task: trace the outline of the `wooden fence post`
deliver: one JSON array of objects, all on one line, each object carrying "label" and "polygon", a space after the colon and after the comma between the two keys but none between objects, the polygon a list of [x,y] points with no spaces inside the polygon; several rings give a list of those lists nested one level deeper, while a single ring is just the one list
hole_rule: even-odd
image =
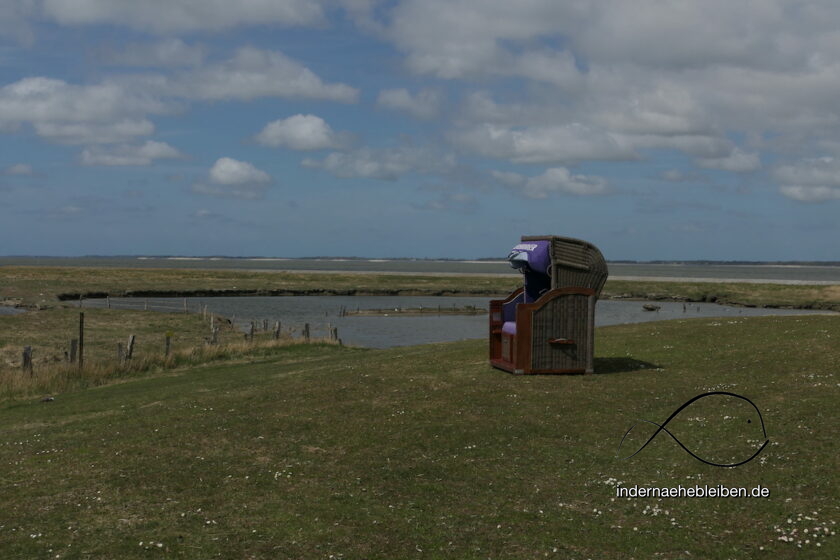
[{"label": "wooden fence post", "polygon": [[111,305],[110,296],[106,296],[107,308],[110,309],[111,309]]},{"label": "wooden fence post", "polygon": [[165,336],[165,355],[167,358],[170,354],[171,348],[171,344],[172,332],[168,331]]},{"label": "wooden fence post", "polygon": [[280,321],[276,321],[274,327],[273,334],[273,338],[276,340],[280,338],[281,326],[281,325]]},{"label": "wooden fence post", "polygon": [[309,343],[310,337],[310,328],[309,323],[305,323],[303,329],[302,333],[305,341]]},{"label": "wooden fence post", "polygon": [[24,373],[28,372],[31,376],[33,374],[32,359],[32,346],[26,346],[23,348],[22,363],[22,369]]},{"label": "wooden fence post", "polygon": [[218,343],[218,338],[219,328],[214,326],[211,332],[211,338],[210,342],[214,345]]},{"label": "wooden fence post", "polygon": [[84,312],[79,312],[79,326],[78,349],[78,366],[81,371],[84,365]]},{"label": "wooden fence post", "polygon": [[252,343],[254,339],[255,327],[255,322],[251,321],[248,334],[248,338]]},{"label": "wooden fence post", "polygon": [[125,360],[131,360],[133,356],[133,352],[135,341],[135,335],[131,334],[128,338],[127,346],[125,356]]},{"label": "wooden fence post", "polygon": [[338,335],[338,328],[333,326],[330,330],[330,338],[331,340],[336,342],[339,340]]},{"label": "wooden fence post", "polygon": [[70,339],[70,347],[68,359],[69,363],[75,364],[77,360],[78,339]]},{"label": "wooden fence post", "polygon": [[183,309],[184,313],[187,313],[188,311],[187,302],[187,298],[184,298],[183,301]]}]

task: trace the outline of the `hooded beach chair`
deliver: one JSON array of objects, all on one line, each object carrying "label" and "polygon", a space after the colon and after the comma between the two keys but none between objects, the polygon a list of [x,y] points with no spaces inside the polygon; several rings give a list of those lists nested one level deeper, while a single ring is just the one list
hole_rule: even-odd
[{"label": "hooded beach chair", "polygon": [[608,275],[607,265],[600,251],[589,242],[558,236],[524,236],[507,257],[512,266],[524,275],[524,285],[502,300],[491,300],[489,320],[490,346],[490,362],[492,366],[517,374],[561,373],[590,373],[594,371],[594,323],[595,305]]}]

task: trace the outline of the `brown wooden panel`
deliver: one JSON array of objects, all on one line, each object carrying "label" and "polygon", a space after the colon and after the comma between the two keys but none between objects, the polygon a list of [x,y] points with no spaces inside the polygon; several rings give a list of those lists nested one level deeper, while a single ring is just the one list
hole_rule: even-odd
[{"label": "brown wooden panel", "polygon": [[590,269],[589,257],[587,253],[587,248],[584,244],[557,239],[553,239],[551,254],[554,263],[568,266],[586,271]]},{"label": "brown wooden panel", "polygon": [[[587,352],[589,348],[589,313],[588,296],[583,294],[567,294],[553,299],[540,308],[534,311],[532,319],[532,349],[531,368],[535,370],[552,370],[585,369],[588,361]],[[558,338],[574,340],[576,344],[554,345],[548,341]]]}]

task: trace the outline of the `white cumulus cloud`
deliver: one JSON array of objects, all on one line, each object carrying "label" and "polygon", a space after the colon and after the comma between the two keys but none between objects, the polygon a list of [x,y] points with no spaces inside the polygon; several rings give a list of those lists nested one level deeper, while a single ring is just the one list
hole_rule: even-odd
[{"label": "white cumulus cloud", "polygon": [[206,54],[203,46],[189,45],[180,39],[170,38],[155,42],[145,43],[128,43],[121,50],[102,49],[102,57],[108,64],[127,66],[168,67],[187,66],[197,66],[203,62]]},{"label": "white cumulus cloud", "polygon": [[23,163],[18,163],[7,167],[3,170],[3,174],[10,175],[29,175],[33,174],[33,169],[31,165]]},{"label": "white cumulus cloud", "polygon": [[773,177],[780,185],[779,189],[782,194],[790,198],[804,202],[820,202],[840,199],[840,159],[832,157],[822,157],[820,158],[807,158],[792,164],[779,166],[773,172]]},{"label": "white cumulus cloud", "polygon": [[495,171],[491,172],[492,176],[502,184],[519,192],[530,198],[543,199],[555,193],[584,196],[605,194],[610,191],[606,180],[600,177],[575,174],[565,167],[553,167],[547,169],[544,173],[530,178],[516,173]]},{"label": "white cumulus cloud", "polygon": [[629,160],[637,157],[632,147],[623,145],[608,133],[577,123],[572,123],[567,125],[542,127],[538,126],[518,129],[487,124],[456,132],[453,136],[454,142],[462,148],[480,155],[504,159],[519,163],[571,163],[589,160]]},{"label": "white cumulus cloud", "polygon": [[794,185],[781,185],[780,192],[784,195],[795,200],[806,202],[823,202],[831,200],[840,200],[840,187],[824,186]]},{"label": "white cumulus cloud", "polygon": [[336,177],[345,178],[364,178],[393,181],[410,172],[416,172],[426,174],[442,174],[451,171],[456,165],[453,155],[446,155],[427,149],[406,146],[392,148],[380,149],[362,148],[344,153],[338,152],[331,153],[321,160],[307,159],[301,163],[306,167],[324,169]]},{"label": "white cumulus cloud", "polygon": [[298,114],[287,118],[269,122],[255,138],[259,144],[274,147],[281,147],[304,151],[338,147],[341,143],[339,137],[323,119],[317,116],[309,114]]},{"label": "white cumulus cloud", "polygon": [[424,119],[430,119],[438,114],[442,100],[439,92],[432,89],[423,89],[412,95],[407,89],[403,88],[383,90],[378,94],[377,104],[383,107],[405,112],[417,118]]},{"label": "white cumulus cloud", "polygon": [[256,168],[252,164],[227,157],[222,157],[217,160],[210,170],[209,175],[212,182],[222,185],[238,185],[248,183],[266,183],[270,181],[270,177],[267,173]]},{"label": "white cumulus cloud", "polygon": [[226,196],[247,199],[257,199],[262,197],[268,185],[272,180],[271,176],[250,163],[223,156],[217,160],[208,172],[208,181],[195,183],[192,189],[195,193],[219,196]]},{"label": "white cumulus cloud", "polygon": [[124,141],[154,132],[154,125],[144,115],[165,113],[170,110],[167,104],[154,97],[110,81],[84,86],[70,84],[61,80],[42,77],[32,77],[23,79],[0,88],[0,128],[13,128],[23,124],[30,124],[38,135],[54,142],[73,144],[107,143]]},{"label": "white cumulus cloud", "polygon": [[60,23],[73,25],[92,24],[119,24],[137,29],[165,33],[185,31],[219,30],[244,25],[282,25],[291,26],[320,24],[323,20],[323,9],[320,2],[312,0],[238,0],[234,2],[215,0],[43,0],[43,13]]},{"label": "white cumulus cloud", "polygon": [[184,157],[182,153],[167,143],[149,140],[140,145],[124,145],[94,147],[90,147],[83,150],[81,156],[81,161],[84,165],[115,166],[142,166],[149,165],[159,159],[175,159]]},{"label": "white cumulus cloud", "polygon": [[724,170],[734,172],[747,172],[754,171],[761,167],[760,156],[756,153],[748,153],[736,148],[729,155],[713,158],[698,158],[697,163],[700,167]]},{"label": "white cumulus cloud", "polygon": [[359,90],[345,84],[325,82],[304,65],[280,52],[244,47],[237,50],[233,57],[221,62],[208,64],[170,79],[159,79],[148,85],[160,87],[163,92],[188,99],[205,100],[248,100],[264,97],[282,97],[318,99],[349,103],[356,102]]}]

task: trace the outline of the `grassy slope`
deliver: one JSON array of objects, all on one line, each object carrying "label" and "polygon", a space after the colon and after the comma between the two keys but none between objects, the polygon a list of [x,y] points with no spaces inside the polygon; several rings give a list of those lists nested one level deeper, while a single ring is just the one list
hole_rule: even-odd
[{"label": "grassy slope", "polygon": [[[839,557],[840,541],[836,536],[813,537],[814,529],[834,531],[838,513],[836,438],[840,325],[835,317],[766,318],[735,320],[698,320],[611,327],[598,330],[597,375],[517,377],[487,368],[484,340],[377,351],[329,347],[291,347],[268,361],[198,368],[60,396],[52,403],[13,401],[0,405],[0,460],[4,492],[0,501],[0,548],[4,557],[149,558],[489,558],[654,558],[682,558],[688,550],[697,558],[753,557],[763,548],[782,558],[799,549],[777,539],[796,528],[808,557]],[[756,460],[735,469],[720,469],[697,462],[664,437],[630,460],[616,459],[619,437],[637,417],[661,422],[679,405],[702,391],[724,389],[748,396],[761,408],[772,444]],[[615,499],[614,479],[632,485],[720,484],[750,487],[763,483],[772,493],[769,499]],[[668,426],[691,446],[714,453],[718,442],[737,439],[745,425],[720,418],[723,408],[710,406]]]},{"label": "grassy slope", "polygon": [[[295,272],[263,272],[228,270],[128,269],[52,267],[0,267],[0,299],[32,306],[55,306],[58,294],[108,294],[115,296],[148,292],[160,294],[185,295],[212,292],[233,295],[244,293],[377,294],[463,295],[495,296],[505,295],[521,283],[518,277],[471,276],[467,277],[449,276],[366,274],[334,274]],[[602,297],[631,297],[639,299],[682,299],[774,307],[798,307],[840,310],[840,286],[632,281],[608,280]]]}]

